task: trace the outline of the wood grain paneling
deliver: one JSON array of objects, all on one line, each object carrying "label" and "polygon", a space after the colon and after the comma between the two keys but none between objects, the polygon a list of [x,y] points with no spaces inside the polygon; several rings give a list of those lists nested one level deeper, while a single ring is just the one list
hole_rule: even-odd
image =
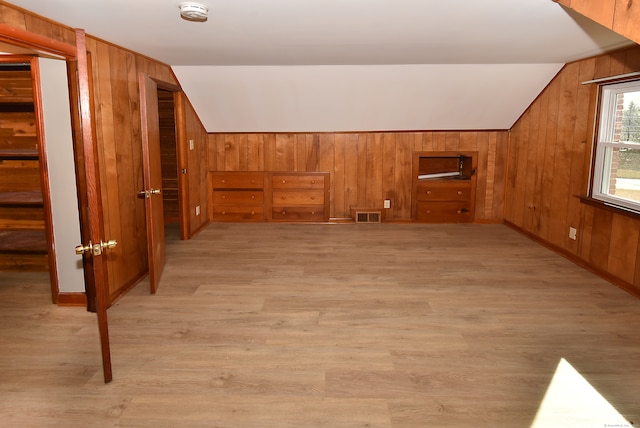
[{"label": "wood grain paneling", "polygon": [[638,23],[640,19],[640,5],[632,0],[600,0],[596,1],[590,0],[553,0],[569,8],[570,8],[600,24],[640,44],[640,27]]},{"label": "wood grain paneling", "polygon": [[[101,187],[105,238],[118,240],[119,245],[105,256],[111,286],[109,299],[113,301],[147,274],[148,268],[144,207],[142,200],[137,198],[137,191],[142,189],[142,160],[138,74],[143,73],[160,82],[164,82],[178,88],[178,83],[169,66],[145,56],[94,37],[88,36],[86,44],[91,63],[94,116]],[[75,30],[2,2],[0,6],[0,25],[32,34],[51,44],[63,45],[75,50],[76,40]],[[193,189],[188,193],[194,202],[206,207],[206,173],[207,136],[193,109],[190,105],[184,111],[187,130],[186,135],[198,141],[197,149],[189,154],[190,176],[195,178],[190,185]],[[195,230],[204,224],[206,216],[202,215],[197,218],[193,218],[190,227]],[[11,140],[11,144],[24,143]]]},{"label": "wood grain paneling", "polygon": [[336,219],[350,217],[350,207],[368,208],[381,207],[384,199],[391,199],[391,208],[386,211],[386,221],[411,221],[411,171],[414,152],[441,150],[457,151],[462,150],[479,152],[477,205],[476,222],[500,222],[502,218],[506,158],[508,138],[507,131],[426,131],[419,132],[310,133],[209,134],[208,164],[211,171],[254,171],[269,170],[292,171],[326,171],[330,173],[331,186],[330,197],[330,217]]},{"label": "wood grain paneling", "polygon": [[612,29],[617,33],[622,35],[640,44],[640,27],[638,24],[640,21],[640,5],[632,0],[615,0],[615,11]]},{"label": "wood grain paneling", "polygon": [[174,92],[158,89],[158,106],[160,133],[161,163],[162,173],[162,188],[164,219],[165,223],[173,222],[178,223],[180,220],[180,208],[178,196],[178,156],[176,136],[176,129]]},{"label": "wood grain paneling", "polygon": [[71,28],[34,14],[25,10],[1,1],[0,6],[0,23],[21,30],[27,31],[36,35],[47,38],[60,43],[68,45],[75,46],[75,30]]},{"label": "wood grain paneling", "polygon": [[[0,74],[0,105],[7,103],[24,103],[33,104],[33,90],[31,74],[30,70],[19,71],[5,70],[4,68]],[[33,110],[33,106],[31,106],[31,110]]]},{"label": "wood grain paneling", "polygon": [[[610,54],[567,64],[512,128],[507,170],[505,220],[542,241],[579,260],[594,270],[612,278],[625,288],[640,290],[639,264],[640,219],[582,204],[576,196],[586,193],[592,146],[591,130],[595,119],[595,106],[592,100],[592,89],[590,85],[582,85],[583,81],[640,70],[640,65],[637,60],[640,48],[636,47]],[[571,226],[578,230],[577,241],[569,239],[568,233]]]},{"label": "wood grain paneling", "polygon": [[142,72],[157,80],[177,85],[177,81],[168,66],[123,48],[89,36],[87,40],[87,48],[91,55],[93,72],[93,87],[95,103],[95,115],[101,188],[104,208],[105,238],[118,240],[118,246],[106,254],[106,262],[111,285],[110,298],[112,302],[147,274],[148,264],[144,201],[137,197],[137,192],[143,189],[140,109],[139,100],[138,73]]},{"label": "wood grain paneling", "polygon": [[595,21],[608,28],[612,28],[614,21],[614,14],[616,6],[616,0],[600,0],[596,1],[590,0],[560,0],[557,2],[571,8]]},{"label": "wood grain paneling", "polygon": [[25,57],[4,56],[0,70],[0,271],[48,271],[50,266],[49,245],[47,237],[47,214],[42,174],[45,174],[46,165],[39,150],[38,129],[34,103],[34,89],[31,66],[15,66],[30,60]]},{"label": "wood grain paneling", "polygon": [[[206,131],[202,123],[199,119],[193,107],[183,93],[180,93],[179,97],[182,103],[183,117],[185,124],[185,141],[194,140],[194,149],[192,150],[185,146],[187,153],[185,157],[187,162],[186,168],[188,185],[186,186],[188,191],[187,202],[183,208],[189,212],[184,214],[188,219],[188,231],[187,238],[191,237],[204,227],[208,222],[207,208],[209,204],[208,199],[208,161],[207,157],[208,151],[208,139]],[[200,213],[196,215],[196,207],[200,207]]]}]

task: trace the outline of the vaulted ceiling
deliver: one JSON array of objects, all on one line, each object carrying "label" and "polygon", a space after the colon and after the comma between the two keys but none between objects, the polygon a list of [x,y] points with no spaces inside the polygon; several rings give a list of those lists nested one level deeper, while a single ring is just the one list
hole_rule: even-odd
[{"label": "vaulted ceiling", "polygon": [[201,24],[180,19],[177,0],[11,0],[14,4],[171,65],[208,131],[318,131],[428,129],[508,129],[564,63],[631,44],[628,40],[548,0],[249,0],[199,0],[209,7],[209,19]]}]

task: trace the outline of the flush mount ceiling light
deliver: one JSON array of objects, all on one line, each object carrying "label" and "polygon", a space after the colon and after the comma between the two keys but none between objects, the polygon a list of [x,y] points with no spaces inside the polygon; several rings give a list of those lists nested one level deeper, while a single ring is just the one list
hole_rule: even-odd
[{"label": "flush mount ceiling light", "polygon": [[208,15],[208,7],[202,4],[194,2],[183,2],[178,5],[180,11],[180,17],[188,21],[203,22],[207,21]]}]

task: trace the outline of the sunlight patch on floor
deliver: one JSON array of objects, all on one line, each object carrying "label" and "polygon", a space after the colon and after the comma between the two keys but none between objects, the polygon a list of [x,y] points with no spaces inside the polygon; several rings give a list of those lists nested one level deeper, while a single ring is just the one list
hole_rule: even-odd
[{"label": "sunlight patch on floor", "polygon": [[559,363],[532,425],[531,428],[573,427],[586,428],[616,428],[620,427],[631,428],[632,424],[628,421],[568,362],[563,358]]}]

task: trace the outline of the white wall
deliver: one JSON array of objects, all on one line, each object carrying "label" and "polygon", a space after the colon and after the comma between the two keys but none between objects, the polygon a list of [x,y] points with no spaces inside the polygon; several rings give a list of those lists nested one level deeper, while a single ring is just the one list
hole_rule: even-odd
[{"label": "white wall", "polygon": [[406,65],[318,66],[172,66],[175,73],[208,132],[313,132],[397,130],[432,130],[509,129],[517,119],[561,68],[563,64],[445,64]]},{"label": "white wall", "polygon": [[49,178],[50,184],[55,248],[59,288],[59,292],[84,292],[84,274],[82,266],[82,257],[75,254],[75,246],[81,244],[72,135],[66,65],[65,61],[43,58],[39,58],[41,78],[41,86],[44,116],[45,137]]}]

